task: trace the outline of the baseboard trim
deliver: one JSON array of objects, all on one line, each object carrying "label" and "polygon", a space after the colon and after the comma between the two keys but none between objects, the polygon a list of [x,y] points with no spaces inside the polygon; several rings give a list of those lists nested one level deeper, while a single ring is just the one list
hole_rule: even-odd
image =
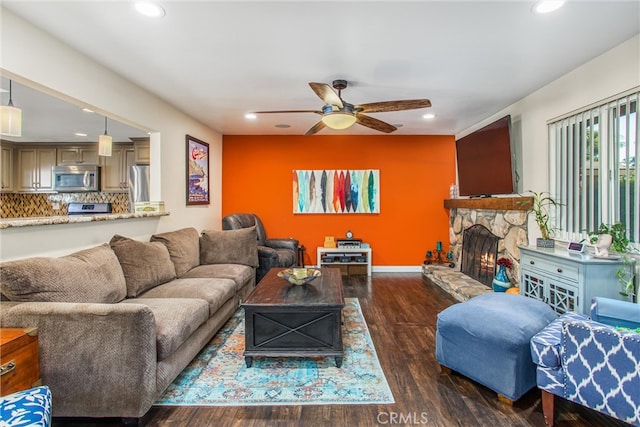
[{"label": "baseboard trim", "polygon": [[378,272],[379,273],[410,273],[408,272],[415,273],[421,273],[422,269],[422,265],[418,266],[372,266],[372,272],[374,273]]}]

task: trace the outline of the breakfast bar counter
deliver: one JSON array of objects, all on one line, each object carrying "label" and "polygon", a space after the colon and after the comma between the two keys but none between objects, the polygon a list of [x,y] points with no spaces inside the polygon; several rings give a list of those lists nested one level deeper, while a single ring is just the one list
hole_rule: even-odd
[{"label": "breakfast bar counter", "polygon": [[20,227],[44,225],[67,224],[76,223],[84,223],[98,221],[108,221],[124,219],[144,218],[166,216],[170,214],[169,212],[141,212],[137,213],[127,213],[105,214],[65,216],[32,217],[18,218],[8,218],[0,219],[0,229],[16,227]]}]

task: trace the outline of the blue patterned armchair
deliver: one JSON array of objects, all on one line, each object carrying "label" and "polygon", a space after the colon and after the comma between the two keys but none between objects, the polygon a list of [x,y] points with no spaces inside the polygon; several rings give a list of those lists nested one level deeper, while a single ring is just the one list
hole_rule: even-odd
[{"label": "blue patterned armchair", "polygon": [[49,427],[51,424],[51,392],[47,386],[41,386],[14,393],[6,396],[0,397],[0,426],[23,427]]},{"label": "blue patterned armchair", "polygon": [[593,409],[636,426],[640,426],[640,334],[635,329],[640,327],[640,305],[608,298],[595,297],[591,306],[591,318],[575,313],[565,313],[542,330],[531,339],[532,358],[537,367],[537,384],[542,392],[542,404],[546,425],[554,426],[554,395]]}]

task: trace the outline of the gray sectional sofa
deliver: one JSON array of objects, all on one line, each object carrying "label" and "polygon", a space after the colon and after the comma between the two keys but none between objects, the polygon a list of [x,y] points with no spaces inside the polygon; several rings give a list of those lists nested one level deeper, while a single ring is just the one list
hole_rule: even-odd
[{"label": "gray sectional sofa", "polygon": [[38,327],[42,382],[50,387],[53,398],[52,416],[57,417],[120,417],[127,421],[135,421],[144,416],[158,397],[236,311],[240,302],[255,286],[255,270],[258,264],[256,228],[227,231],[203,231],[200,235],[194,227],[153,235],[148,243],[116,235],[107,243],[58,258],[37,257],[0,263],[1,304],[0,326],[4,328],[21,327]]}]

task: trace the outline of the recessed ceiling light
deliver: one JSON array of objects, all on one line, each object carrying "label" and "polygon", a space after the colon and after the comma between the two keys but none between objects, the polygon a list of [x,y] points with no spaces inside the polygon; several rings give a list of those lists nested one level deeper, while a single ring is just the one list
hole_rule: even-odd
[{"label": "recessed ceiling light", "polygon": [[565,2],[564,0],[540,0],[534,4],[532,9],[535,13],[542,14],[552,12],[562,7]]},{"label": "recessed ceiling light", "polygon": [[80,137],[86,137],[87,135],[86,133],[76,132],[75,131],[74,135]]},{"label": "recessed ceiling light", "polygon": [[290,128],[291,126],[287,124],[277,124],[275,125],[274,126],[274,127],[279,128]]},{"label": "recessed ceiling light", "polygon": [[245,118],[248,119],[253,120],[257,118],[257,115],[253,113],[247,113],[246,115],[245,113]]},{"label": "recessed ceiling light", "polygon": [[90,113],[94,113],[94,111],[88,108],[82,108],[82,111],[85,112]]},{"label": "recessed ceiling light", "polygon": [[431,113],[427,113],[422,116],[425,119],[431,119],[435,118],[435,114]]},{"label": "recessed ceiling light", "polygon": [[149,1],[137,1],[134,5],[137,11],[144,16],[156,18],[162,17],[166,14],[164,8],[157,4]]}]

